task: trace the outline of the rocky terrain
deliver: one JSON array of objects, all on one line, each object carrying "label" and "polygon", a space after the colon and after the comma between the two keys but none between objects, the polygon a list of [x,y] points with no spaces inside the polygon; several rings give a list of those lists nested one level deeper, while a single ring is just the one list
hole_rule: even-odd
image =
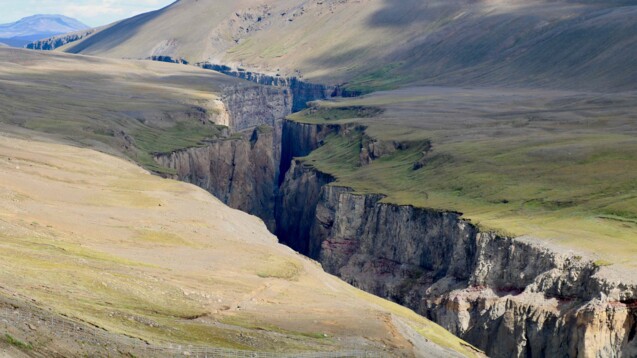
[{"label": "rocky terrain", "polygon": [[[445,154],[443,131],[449,131],[451,141],[457,143],[458,131],[439,128],[439,120],[454,128],[436,109],[435,97],[429,96],[426,105],[415,98],[408,101],[389,93],[344,102],[341,109],[328,102],[323,109],[311,109],[284,124],[283,155],[288,158],[304,157],[293,161],[281,186],[277,210],[277,233],[281,241],[322,263],[324,268],[358,287],[411,308],[436,322],[495,357],[547,356],[594,357],[632,356],[636,354],[637,296],[634,261],[635,243],[617,238],[619,226],[629,241],[636,227],[625,220],[621,226],[597,220],[597,235],[604,235],[604,229],[612,230],[615,236],[601,245],[590,242],[575,246],[582,234],[569,240],[565,220],[557,220],[563,240],[531,227],[535,214],[520,215],[520,209],[516,207],[517,222],[527,222],[527,226],[514,225],[500,208],[495,217],[483,213],[495,210],[486,206],[459,206],[465,213],[441,209],[428,209],[426,205],[455,207],[454,200],[431,198],[419,207],[399,203],[415,203],[415,198],[401,199],[389,180],[399,180],[401,190],[407,190],[403,170],[415,172],[454,162],[453,154]],[[386,110],[376,118],[360,119],[360,110],[351,111],[353,103],[361,104],[382,103]],[[400,112],[403,123],[412,125],[410,134],[388,134],[384,121]],[[479,133],[483,137],[492,124],[484,123],[465,130],[465,142]],[[434,118],[410,122],[407,108],[420,117],[424,110],[428,106]],[[419,142],[413,131],[416,126],[430,127],[425,137],[435,140]],[[423,197],[443,194],[422,181],[413,184],[426,188]],[[452,107],[455,99],[452,91],[441,96],[443,108]],[[617,114],[617,125],[625,130],[632,110],[623,118]],[[545,211],[541,222],[555,220],[557,208],[552,208],[549,220]],[[498,135],[516,136],[499,125]],[[392,166],[396,179],[387,174],[387,165]],[[563,118],[577,118],[576,109]],[[625,141],[616,151],[627,150]],[[450,185],[450,179],[441,178],[442,184]],[[467,96],[458,97],[464,107]],[[466,127],[468,116],[459,124]],[[436,164],[436,156],[446,159]],[[606,131],[614,126],[607,122]],[[370,133],[378,136],[370,141]]]},{"label": "rocky terrain", "polygon": [[318,356],[347,356],[352,351],[384,356],[422,356],[422,352],[439,356],[482,356],[479,352],[433,323],[406,309],[357,290],[325,272],[314,262],[279,244],[259,219],[229,208],[206,192],[194,186],[154,176],[130,162],[92,150],[54,143],[51,139],[32,133],[0,137],[0,212],[2,269],[0,273],[0,327],[3,331],[2,352],[14,356],[151,356],[186,355],[223,348],[236,355],[244,351],[275,352],[292,355],[313,352]]},{"label": "rocky terrain", "polygon": [[[409,307],[441,324],[452,332],[483,349],[492,357],[529,356],[537,357],[556,356],[616,356],[637,354],[633,333],[637,326],[636,312],[637,283],[628,281],[620,282],[605,278],[602,268],[577,256],[560,254],[530,240],[514,239],[483,232],[457,214],[382,203],[380,195],[357,195],[349,188],[325,185],[320,178],[326,176],[309,169],[299,175],[294,168],[285,181],[283,192],[296,189],[294,197],[284,196],[284,209],[290,222],[300,222],[300,229],[306,236],[288,236],[304,240],[305,247],[298,247],[321,262],[326,270],[367,291]],[[307,198],[305,209],[310,215],[297,214],[298,203],[295,197]]]},{"label": "rocky terrain", "polygon": [[73,42],[78,41],[90,35],[99,30],[99,28],[93,28],[89,29],[86,29],[79,31],[61,34],[61,35],[45,38],[39,39],[35,41],[28,43],[25,47],[29,49],[38,50],[49,51],[54,50],[67,44]]},{"label": "rocky terrain", "polygon": [[[113,132],[118,144],[100,137],[92,140],[143,165],[159,175],[197,184],[233,207],[259,216],[284,244],[321,263],[325,270],[364,290],[415,310],[494,357],[629,357],[637,355],[637,255],[637,194],[635,120],[637,4],[633,1],[401,1],[370,0],[306,1],[207,1],[181,0],[166,8],[112,24],[86,36],[51,39],[33,47],[77,54],[169,62],[158,66],[187,72],[150,81],[163,92],[177,88],[183,99],[155,116],[131,107],[124,112],[154,131],[150,138],[129,123]],[[6,120],[10,124],[68,140],[68,130]],[[186,130],[173,123],[200,123]],[[203,78],[225,82],[212,88]],[[147,74],[137,84],[149,83]]]},{"label": "rocky terrain", "polygon": [[634,63],[635,52],[635,1],[507,0],[465,1],[411,0],[398,3],[387,0],[344,0],[304,1],[280,0],[264,4],[257,0],[225,1],[181,0],[166,8],[116,23],[78,41],[58,49],[63,51],[120,58],[146,58],[162,56],[185,60],[189,63],[212,63],[238,70],[284,77],[298,77],[307,82],[335,85],[346,83],[346,88],[356,93],[397,88],[409,84],[480,86],[504,85],[590,89],[629,89],[635,81],[636,71]]}]

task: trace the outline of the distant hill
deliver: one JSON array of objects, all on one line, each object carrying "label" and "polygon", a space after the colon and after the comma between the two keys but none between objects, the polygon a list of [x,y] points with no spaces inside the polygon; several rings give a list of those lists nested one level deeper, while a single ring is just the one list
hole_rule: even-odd
[{"label": "distant hill", "polygon": [[0,43],[15,47],[23,47],[27,44],[37,40],[57,35],[88,29],[88,26],[75,19],[61,15],[35,15],[21,19],[15,23],[4,24],[0,25]]},{"label": "distant hill", "polygon": [[348,82],[352,88],[363,92],[412,85],[472,85],[555,87],[572,89],[619,90],[637,89],[637,1],[565,0],[480,0],[405,0],[401,1],[377,0],[270,1],[266,4],[257,0],[226,0],[210,1],[180,0],[165,8],[118,22],[60,49],[68,52],[122,58],[172,57],[194,63],[205,61],[263,73],[302,77],[307,80],[332,84]]}]

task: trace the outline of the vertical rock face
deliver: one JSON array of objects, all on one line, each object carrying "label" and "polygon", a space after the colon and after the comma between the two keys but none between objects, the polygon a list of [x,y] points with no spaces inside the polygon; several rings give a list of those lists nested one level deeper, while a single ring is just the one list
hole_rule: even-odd
[{"label": "vertical rock face", "polygon": [[[457,213],[435,211],[383,203],[380,195],[356,195],[348,188],[328,185],[332,178],[298,161],[294,161],[281,186],[277,210],[278,235],[282,241],[321,262],[326,270],[371,293],[387,298],[416,310],[494,357],[633,357],[637,352],[637,286],[603,278],[605,270],[576,256],[565,255],[526,240],[509,238],[481,232]],[[310,125],[289,123],[284,126],[283,152],[301,153],[317,145],[324,130]],[[287,149],[288,134],[297,140],[310,139]]]},{"label": "vertical rock face", "polygon": [[276,233],[281,242],[299,252],[310,256],[315,249],[310,241],[310,230],[315,221],[317,207],[321,191],[323,186],[333,181],[333,177],[303,166],[302,162],[292,161],[292,165],[287,173],[285,181],[281,187],[277,200],[277,207],[276,220],[277,226]]},{"label": "vertical rock face", "polygon": [[[272,232],[276,229],[275,210],[279,185],[282,180],[279,174],[282,169],[286,173],[293,157],[306,155],[321,145],[321,140],[334,130],[338,130],[339,126],[298,126],[282,125],[283,119],[291,113],[296,103],[306,105],[303,101],[324,98],[326,89],[322,86],[306,84],[295,79],[283,79],[267,77],[250,77],[254,82],[273,85],[269,87],[265,86],[231,87],[226,89],[220,99],[220,113],[216,117],[224,123],[217,123],[227,125],[233,134],[226,138],[216,140],[203,147],[185,149],[171,153],[156,154],[155,159],[159,164],[176,172],[173,178],[197,185],[207,190],[231,207],[244,211],[262,218]],[[298,232],[298,228],[288,228],[286,219],[283,232]],[[282,151],[283,138],[285,138],[286,150]],[[167,58],[162,60],[173,62],[177,61]],[[289,191],[285,196],[294,197]],[[249,76],[259,76],[249,72]],[[325,177],[325,183],[330,181]]]},{"label": "vertical rock face", "polygon": [[308,102],[333,97],[344,93],[339,86],[329,86],[305,82],[295,77],[288,78],[279,76],[272,76],[239,69],[233,69],[227,66],[209,63],[198,63],[197,65],[205,69],[210,69],[231,76],[254,82],[263,85],[288,88],[291,94],[293,102],[292,107],[293,112],[301,111],[306,108]]},{"label": "vertical rock face", "polygon": [[161,165],[176,171],[174,178],[193,184],[205,189],[230,206],[262,218],[270,230],[274,230],[275,225],[274,216],[275,197],[278,180],[279,150],[277,150],[280,136],[280,126],[273,127],[258,127],[251,131],[243,133],[239,137],[217,140],[204,147],[186,149],[167,154],[157,155],[154,159]]},{"label": "vertical rock face", "polygon": [[297,157],[303,157],[308,155],[314,150],[321,146],[324,140],[329,134],[336,133],[340,130],[340,126],[320,125],[299,123],[287,120],[283,122],[281,144],[281,179],[283,179],[293,163],[293,159]]},{"label": "vertical rock face", "polygon": [[217,116],[224,119],[233,134],[227,137],[212,141],[206,146],[186,149],[170,153],[158,154],[154,158],[159,164],[176,172],[173,178],[194,184],[205,189],[230,206],[262,218],[271,231],[275,228],[274,208],[279,179],[281,131],[281,120],[291,112],[291,98],[288,90],[261,86],[226,89],[221,99],[223,115]]},{"label": "vertical rock face", "polygon": [[[255,86],[246,88],[232,87],[225,90],[221,98],[226,108],[229,115],[229,126],[232,131],[237,132],[260,126],[280,127],[280,121],[291,113],[293,99],[288,89],[284,89],[262,86]],[[280,149],[279,142],[276,143],[276,147]]]}]

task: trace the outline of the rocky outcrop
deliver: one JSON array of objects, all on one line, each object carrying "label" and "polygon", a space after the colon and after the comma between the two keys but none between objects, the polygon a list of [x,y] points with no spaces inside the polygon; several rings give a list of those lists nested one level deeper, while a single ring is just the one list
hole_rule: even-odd
[{"label": "rocky outcrop", "polygon": [[[239,131],[260,126],[280,127],[280,121],[290,114],[292,110],[292,99],[288,89],[263,86],[253,86],[249,87],[231,87],[226,89],[220,99],[224,104],[229,116],[229,121],[228,125],[232,131]],[[276,147],[279,148],[279,143],[276,143]]]},{"label": "rocky outcrop", "polygon": [[[287,173],[281,187],[277,209],[278,232],[281,241],[319,261],[327,271],[366,291],[392,300],[415,310],[495,357],[630,357],[637,352],[637,285],[606,278],[605,268],[571,254],[561,254],[530,239],[505,237],[491,233],[484,233],[457,213],[436,211],[384,203],[381,195],[357,195],[348,188],[336,186],[331,177],[296,159]],[[320,143],[320,134],[326,132],[324,128],[288,123],[282,143],[292,139],[284,137],[291,134],[298,140],[312,136],[306,143],[297,143],[293,153],[302,153]],[[362,151],[375,152],[367,145],[362,145]]]},{"label": "rocky outcrop", "polygon": [[231,207],[250,213],[263,219],[269,229],[273,231],[275,227],[274,214],[275,197],[278,180],[280,126],[271,127],[263,126],[235,135],[229,138],[216,140],[203,147],[186,149],[166,154],[159,154],[154,157],[159,164],[176,172],[173,178],[196,185],[206,190]]},{"label": "rocky outcrop", "polygon": [[264,86],[228,87],[220,98],[222,108],[216,109],[222,113],[215,117],[231,130],[222,138],[211,141],[205,146],[185,149],[169,153],[159,153],[155,155],[155,161],[164,167],[174,170],[173,178],[194,184],[210,192],[229,206],[249,213],[262,218],[272,232],[275,228],[274,209],[279,180],[282,120],[291,110],[291,102],[288,90]]},{"label": "rocky outcrop", "polygon": [[290,92],[293,100],[292,108],[293,112],[297,112],[306,108],[308,102],[319,100],[342,95],[343,92],[340,86],[330,86],[305,82],[296,77],[292,77],[288,78],[277,75],[274,76],[248,71],[244,69],[234,69],[228,66],[209,63],[198,63],[197,65],[203,68],[213,70],[231,76],[254,82],[263,85],[287,88]]},{"label": "rocky outcrop", "polygon": [[280,241],[297,251],[306,254],[315,250],[310,239],[310,231],[315,221],[317,207],[323,186],[334,181],[333,177],[317,171],[310,167],[306,166],[300,161],[294,160],[286,176],[285,181],[281,187],[277,198],[276,227],[276,234]]},{"label": "rocky outcrop", "polygon": [[95,33],[100,28],[93,28],[87,30],[56,36],[41,40],[35,41],[24,46],[28,49],[47,51],[51,51],[70,43],[78,41]]}]

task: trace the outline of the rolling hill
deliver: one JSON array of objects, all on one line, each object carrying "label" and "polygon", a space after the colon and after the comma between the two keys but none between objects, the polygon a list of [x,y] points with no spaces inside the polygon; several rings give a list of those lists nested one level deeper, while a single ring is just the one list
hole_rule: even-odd
[{"label": "rolling hill", "polygon": [[19,20],[13,23],[5,24],[0,24],[0,41],[14,47],[23,47],[31,42],[56,35],[63,34],[80,30],[88,29],[88,26],[75,19],[61,15],[33,15]]},{"label": "rolling hill", "polygon": [[342,1],[299,1],[282,0],[265,4],[254,0],[230,1],[207,1],[181,0],[166,8],[119,22],[62,49],[68,52],[123,58],[149,58],[155,56],[166,56],[194,63],[207,62],[283,76],[300,76],[310,81],[334,84],[347,82],[352,90],[365,92],[381,89],[389,89],[409,84],[530,86],[608,90],[635,89],[637,67],[632,59],[636,56],[636,7],[634,1],[521,1],[517,0],[481,1],[428,1],[412,0],[396,2],[386,0]]}]

